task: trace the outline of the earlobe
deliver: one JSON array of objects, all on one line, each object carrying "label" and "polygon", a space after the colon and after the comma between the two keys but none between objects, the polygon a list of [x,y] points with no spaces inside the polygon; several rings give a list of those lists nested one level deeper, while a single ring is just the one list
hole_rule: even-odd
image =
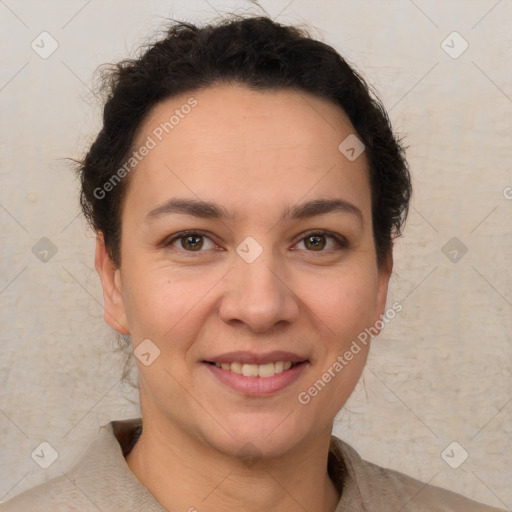
[{"label": "earlobe", "polygon": [[95,266],[101,282],[103,292],[104,304],[104,319],[107,324],[119,333],[124,335],[129,334],[129,332],[122,295],[122,284],[120,275],[120,271],[112,261],[106,247],[102,233],[98,232],[96,238]]}]

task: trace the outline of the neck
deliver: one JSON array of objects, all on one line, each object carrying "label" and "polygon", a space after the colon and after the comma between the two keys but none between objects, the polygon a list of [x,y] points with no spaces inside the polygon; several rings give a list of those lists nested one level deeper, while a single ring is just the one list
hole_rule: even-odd
[{"label": "neck", "polygon": [[327,463],[330,438],[330,431],[321,436],[316,436],[313,442],[299,448],[292,453],[272,460],[262,459],[249,463],[238,458],[228,457],[168,423],[165,428],[152,428],[153,422],[145,422],[140,439],[126,458],[129,468],[162,506],[168,510],[180,510],[194,512],[228,512],[232,510],[293,512],[307,510],[334,512],[340,497],[339,493],[327,473]]}]

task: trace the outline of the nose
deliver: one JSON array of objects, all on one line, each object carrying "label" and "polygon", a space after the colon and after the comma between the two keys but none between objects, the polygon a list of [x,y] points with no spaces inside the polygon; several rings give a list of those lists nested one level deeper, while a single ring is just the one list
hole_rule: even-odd
[{"label": "nose", "polygon": [[260,333],[269,331],[279,324],[290,324],[297,320],[300,310],[298,298],[294,293],[291,281],[282,267],[278,267],[272,260],[272,256],[264,253],[250,264],[238,257],[233,268],[226,277],[226,286],[219,309],[219,315],[222,321],[231,325],[242,324],[251,331]]}]

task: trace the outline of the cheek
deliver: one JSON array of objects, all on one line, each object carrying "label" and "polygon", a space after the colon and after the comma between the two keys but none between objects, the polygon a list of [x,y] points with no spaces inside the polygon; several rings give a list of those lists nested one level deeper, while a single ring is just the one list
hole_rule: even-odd
[{"label": "cheek", "polygon": [[308,304],[322,322],[330,339],[335,339],[339,342],[345,341],[349,338],[356,337],[361,331],[373,324],[377,302],[377,283],[375,271],[360,269],[348,269],[339,274],[333,275],[323,281],[322,286],[315,287],[314,293],[309,292]]},{"label": "cheek", "polygon": [[126,314],[132,336],[135,342],[147,338],[163,343],[165,339],[173,338],[173,346],[177,347],[180,339],[185,339],[191,335],[200,324],[196,316],[201,313],[207,292],[213,287],[215,281],[204,275],[190,276],[181,276],[171,269],[159,268],[139,272],[135,266],[127,267],[131,269],[126,273],[128,278],[124,281],[123,292]]},{"label": "cheek", "polygon": [[377,301],[377,289],[375,275],[370,269],[366,272],[353,269],[348,273],[335,280],[333,275],[321,290],[316,290],[309,304],[318,320],[316,324],[322,330],[317,341],[317,365],[309,382],[310,387],[302,390],[314,405],[310,413],[333,419],[349,398],[359,380],[366,363],[371,338],[367,331],[373,324]]}]

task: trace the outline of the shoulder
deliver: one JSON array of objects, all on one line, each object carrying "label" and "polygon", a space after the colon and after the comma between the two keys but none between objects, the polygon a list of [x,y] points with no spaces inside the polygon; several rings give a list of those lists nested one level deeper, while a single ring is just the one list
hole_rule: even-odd
[{"label": "shoulder", "polygon": [[69,470],[45,483],[21,493],[5,503],[0,504],[0,512],[99,512],[139,510],[160,512],[163,510],[146,489],[131,472],[124,458],[124,452],[129,450],[141,425],[141,420],[137,418],[132,420],[115,421],[101,427],[96,438],[92,441],[76,464]]},{"label": "shoulder", "polygon": [[456,493],[421,481],[397,471],[382,467],[362,459],[356,451],[346,443],[332,435],[331,444],[331,455],[338,464],[343,465],[344,477],[342,497],[340,506],[346,498],[346,504],[338,510],[368,510],[413,512],[504,512],[506,511],[476,502]]},{"label": "shoulder", "polygon": [[64,475],[54,478],[45,483],[28,490],[16,496],[7,502],[0,505],[0,512],[6,512],[84,512],[93,511],[97,512],[97,508],[78,488],[71,479]]}]

